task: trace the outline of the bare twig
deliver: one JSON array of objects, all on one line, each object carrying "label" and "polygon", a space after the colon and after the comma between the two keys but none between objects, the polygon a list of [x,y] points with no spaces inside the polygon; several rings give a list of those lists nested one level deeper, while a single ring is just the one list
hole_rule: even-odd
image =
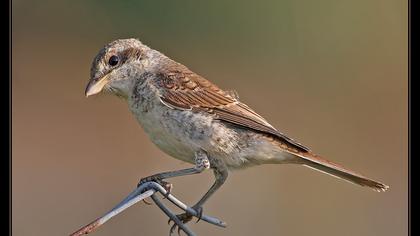
[{"label": "bare twig", "polygon": [[195,234],[186,226],[178,219],[176,215],[169,210],[155,195],[150,196],[153,200],[164,213],[172,220],[189,236],[195,236]]},{"label": "bare twig", "polygon": [[[159,192],[163,195],[172,203],[177,206],[181,209],[194,216],[199,217],[199,213],[182,202],[166,191],[162,186],[155,182],[147,182],[140,185],[115,207],[103,216],[98,218],[94,221],[83,227],[77,231],[71,234],[70,236],[78,236],[89,233],[93,231],[113,217],[125,210],[129,207],[146,198],[151,197],[162,211],[166,214],[185,232],[189,235],[195,235],[188,227],[183,224],[179,220],[173,212],[168,208],[155,196],[156,192]],[[226,227],[226,224],[222,221],[216,218],[205,215],[201,215],[202,220],[220,227]]]}]

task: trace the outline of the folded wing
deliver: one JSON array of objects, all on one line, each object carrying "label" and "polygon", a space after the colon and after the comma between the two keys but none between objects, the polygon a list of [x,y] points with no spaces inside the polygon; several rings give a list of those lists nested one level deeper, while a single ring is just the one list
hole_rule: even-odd
[{"label": "folded wing", "polygon": [[237,94],[231,91],[224,91],[202,77],[192,72],[185,68],[164,71],[158,74],[158,83],[165,89],[161,96],[161,101],[168,106],[179,109],[188,109],[200,112],[206,112],[215,115],[215,118],[225,122],[258,132],[268,134],[303,152],[307,152],[310,150],[301,144],[281,133],[268,123],[265,119],[250,108],[238,100]]}]

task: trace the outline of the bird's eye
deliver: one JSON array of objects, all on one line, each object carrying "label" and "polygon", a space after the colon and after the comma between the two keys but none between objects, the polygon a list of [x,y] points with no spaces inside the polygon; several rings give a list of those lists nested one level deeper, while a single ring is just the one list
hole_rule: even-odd
[{"label": "bird's eye", "polygon": [[113,56],[110,57],[108,63],[109,65],[114,66],[118,64],[119,60],[118,56],[113,55]]}]

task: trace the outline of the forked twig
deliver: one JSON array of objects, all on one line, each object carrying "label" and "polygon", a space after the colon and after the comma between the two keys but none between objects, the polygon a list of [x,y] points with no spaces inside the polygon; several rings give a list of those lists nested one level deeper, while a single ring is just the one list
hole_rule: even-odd
[{"label": "forked twig", "polygon": [[171,212],[155,195],[150,196],[153,200],[158,206],[170,219],[174,220],[175,224],[177,224],[187,235],[191,236],[195,236],[195,234],[185,225],[176,217],[176,215]]},{"label": "forked twig", "polygon": [[[194,216],[199,217],[199,213],[176,198],[171,194],[166,191],[162,186],[155,182],[147,182],[140,185],[115,207],[103,216],[98,218],[92,222],[73,233],[69,236],[78,236],[89,233],[93,231],[105,223],[113,217],[140,201],[149,197],[152,197],[153,200],[163,212],[183,230],[187,235],[192,236],[195,234],[175,216],[176,215],[159,200],[156,195],[157,192],[161,193],[164,196],[172,203],[181,209]],[[205,215],[201,215],[201,220],[215,225],[221,227],[226,227],[226,223],[216,218]]]}]

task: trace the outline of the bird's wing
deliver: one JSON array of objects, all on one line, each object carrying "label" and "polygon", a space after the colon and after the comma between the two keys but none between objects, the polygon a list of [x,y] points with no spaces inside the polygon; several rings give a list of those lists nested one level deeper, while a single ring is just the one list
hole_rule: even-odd
[{"label": "bird's wing", "polygon": [[272,126],[261,116],[246,105],[240,102],[236,93],[232,91],[224,91],[202,77],[186,69],[182,68],[182,70],[177,70],[165,71],[158,74],[158,82],[163,91],[161,95],[161,101],[168,106],[179,109],[185,109],[197,111],[203,111],[215,115],[216,119],[259,132],[265,133],[275,137],[297,149],[307,153],[309,149],[301,144],[281,133]]}]

